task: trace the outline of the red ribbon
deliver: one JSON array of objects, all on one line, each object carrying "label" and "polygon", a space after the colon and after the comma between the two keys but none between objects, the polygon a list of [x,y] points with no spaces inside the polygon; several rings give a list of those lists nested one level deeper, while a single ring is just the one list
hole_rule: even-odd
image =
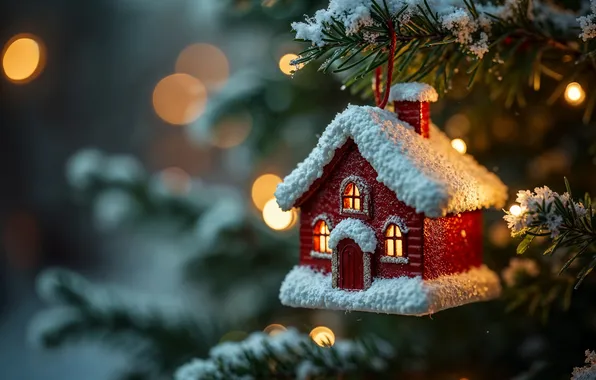
[{"label": "red ribbon", "polygon": [[393,26],[393,22],[390,20],[388,23],[388,27],[391,37],[390,50],[388,59],[387,76],[386,85],[383,98],[381,100],[381,81],[382,69],[379,65],[376,70],[375,75],[375,99],[376,103],[379,108],[384,109],[388,102],[394,66],[394,60],[396,45],[396,35]]}]

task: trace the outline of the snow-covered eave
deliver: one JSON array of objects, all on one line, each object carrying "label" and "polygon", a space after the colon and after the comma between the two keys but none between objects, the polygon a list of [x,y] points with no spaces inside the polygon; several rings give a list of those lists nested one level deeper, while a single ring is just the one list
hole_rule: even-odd
[{"label": "snow-covered eave", "polygon": [[[497,176],[490,172],[469,155],[460,156],[456,151],[448,153],[443,166],[452,167],[448,160],[456,159],[460,165],[467,165],[472,171],[458,181],[452,181],[460,187],[450,188],[448,183],[443,183],[436,174],[430,175],[420,172],[416,177],[404,178],[400,177],[403,169],[376,157],[377,152],[361,149],[359,140],[353,130],[358,132],[363,128],[378,128],[377,133],[383,133],[383,125],[370,126],[387,122],[398,126],[405,135],[391,136],[394,138],[423,139],[417,135],[409,136],[414,133],[411,126],[397,118],[394,113],[370,107],[349,106],[347,110],[337,116],[329,125],[321,137],[317,145],[305,160],[278,185],[275,196],[280,207],[286,211],[304,201],[303,197],[324,174],[325,168],[333,159],[337,151],[351,138],[359,148],[360,154],[375,168],[378,174],[377,180],[396,193],[397,197],[407,205],[429,217],[441,217],[446,215],[492,207],[503,207],[507,197],[507,189]],[[447,145],[451,148],[446,136],[436,126],[431,126],[431,138],[424,148],[433,149]],[[405,154],[410,147],[394,146],[389,142],[382,142],[379,149],[385,149],[385,154]],[[438,169],[420,168],[414,158],[405,156],[401,158],[411,167],[420,171]],[[400,178],[398,188],[395,187],[396,178]],[[459,155],[454,158],[453,153]]]},{"label": "snow-covered eave", "polygon": [[348,218],[343,220],[336,226],[332,230],[329,239],[329,248],[335,250],[339,242],[344,239],[348,238],[353,240],[357,243],[364,253],[374,253],[377,245],[377,239],[374,230],[369,226],[359,219]]}]

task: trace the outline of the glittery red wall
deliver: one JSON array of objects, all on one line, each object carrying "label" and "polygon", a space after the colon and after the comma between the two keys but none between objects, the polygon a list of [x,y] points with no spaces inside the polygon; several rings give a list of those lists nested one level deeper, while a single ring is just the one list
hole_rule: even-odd
[{"label": "glittery red wall", "polygon": [[399,119],[408,123],[415,129],[417,133],[421,135],[425,138],[429,138],[430,108],[429,102],[422,102],[398,101],[394,102],[394,107]]},{"label": "glittery red wall", "polygon": [[428,279],[463,271],[473,266],[480,266],[482,262],[483,239],[482,230],[482,211],[479,210],[436,219],[425,219],[424,226],[424,278]]},{"label": "glittery red wall", "polygon": [[[331,260],[311,257],[312,243],[312,221],[319,215],[324,213],[331,219],[332,227],[336,225],[345,218],[357,218],[365,220],[376,232],[378,243],[377,250],[371,259],[372,276],[390,277],[422,275],[422,268],[423,216],[397,199],[394,192],[389,189],[383,184],[376,181],[377,173],[369,163],[362,157],[353,141],[349,140],[343,147],[337,150],[332,162],[325,167],[323,176],[313,184],[309,192],[300,199],[297,204],[301,209],[300,244],[301,242],[300,263],[329,271],[331,270]],[[349,175],[357,175],[366,181],[370,194],[370,208],[369,217],[351,214],[341,215],[340,210],[340,192],[341,182]],[[395,215],[402,217],[410,231],[405,236],[405,244],[409,264],[381,263],[379,259],[384,253],[384,233],[383,228],[387,219]]]}]

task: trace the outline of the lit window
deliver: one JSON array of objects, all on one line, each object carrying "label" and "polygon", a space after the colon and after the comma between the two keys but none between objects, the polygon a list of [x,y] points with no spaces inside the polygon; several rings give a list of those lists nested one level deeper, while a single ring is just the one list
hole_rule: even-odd
[{"label": "lit window", "polygon": [[348,183],[345,188],[343,195],[343,209],[350,209],[360,211],[362,208],[362,198],[360,190],[354,183]]},{"label": "lit window", "polygon": [[313,250],[317,252],[324,253],[330,253],[332,252],[329,246],[329,241],[330,231],[327,224],[324,220],[320,220],[315,224],[313,234]]},{"label": "lit window", "polygon": [[385,238],[385,251],[387,256],[402,257],[403,255],[403,237],[401,231],[398,226],[394,224],[390,224],[386,229]]}]

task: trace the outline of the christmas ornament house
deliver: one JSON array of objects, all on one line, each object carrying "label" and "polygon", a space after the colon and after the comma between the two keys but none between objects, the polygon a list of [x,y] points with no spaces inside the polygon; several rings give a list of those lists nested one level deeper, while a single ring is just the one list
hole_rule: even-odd
[{"label": "christmas ornament house", "polygon": [[500,294],[499,277],[482,263],[482,208],[503,207],[507,197],[507,189],[497,176],[479,164],[469,155],[461,154],[452,148],[450,139],[429,121],[429,103],[437,100],[437,92],[430,86],[418,83],[396,84],[391,90],[390,101],[394,103],[395,113],[369,106],[350,106],[327,127],[314,150],[278,187],[275,194],[278,203],[282,209],[300,208],[300,262],[286,277],[280,291],[281,302],[289,306],[422,315],[471,302],[492,299]]}]

